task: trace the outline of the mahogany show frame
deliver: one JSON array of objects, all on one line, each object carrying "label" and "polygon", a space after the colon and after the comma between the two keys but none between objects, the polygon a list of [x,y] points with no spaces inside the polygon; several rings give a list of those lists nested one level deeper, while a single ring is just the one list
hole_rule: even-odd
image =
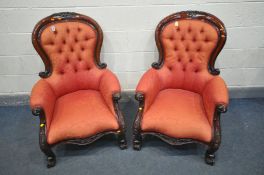
[{"label": "mahogany show frame", "polygon": [[[212,136],[211,142],[204,142],[199,140],[195,140],[190,138],[173,138],[158,132],[145,132],[141,130],[141,121],[142,119],[145,100],[145,94],[138,92],[135,95],[135,99],[139,102],[139,106],[138,111],[136,117],[134,121],[133,130],[133,148],[136,150],[140,150],[142,146],[142,142],[143,138],[147,135],[151,135],[159,138],[167,143],[171,145],[181,145],[193,143],[199,143],[208,146],[208,148],[205,154],[205,161],[207,164],[214,165],[215,157],[215,153],[218,149],[220,145],[221,141],[221,136],[220,117],[221,113],[225,113],[227,110],[227,106],[223,105],[216,105],[215,108],[213,121]],[[213,26],[216,30],[218,34],[218,42],[210,57],[208,64],[208,70],[210,74],[215,75],[219,75],[221,70],[214,68],[216,58],[222,49],[226,41],[227,36],[225,27],[223,23],[215,16],[205,12],[197,11],[183,11],[176,13],[172,14],[164,18],[158,25],[155,32],[155,39],[159,54],[159,58],[158,62],[152,63],[152,68],[157,69],[163,68],[164,60],[164,51],[161,41],[160,36],[162,31],[166,25],[172,21],[186,19],[198,19],[207,23]]]},{"label": "mahogany show frame", "polygon": [[[52,23],[54,24],[57,23],[71,21],[75,21],[87,24],[88,25],[95,29],[97,37],[97,41],[94,56],[95,54],[94,61],[95,65],[100,69],[105,69],[108,65],[105,63],[101,63],[100,58],[100,54],[103,38],[103,33],[101,28],[96,21],[91,18],[87,16],[72,12],[63,12],[59,13],[55,13],[43,19],[37,23],[32,33],[32,42],[34,47],[42,59],[45,66],[45,71],[39,73],[40,77],[45,79],[52,75],[53,70],[51,62],[49,58],[43,49],[41,45],[40,40],[41,33],[45,28],[48,25]],[[40,120],[39,135],[39,145],[41,150],[47,157],[48,165],[47,163],[47,168],[55,166],[56,162],[56,157],[51,148],[56,145],[62,143],[67,144],[86,145],[92,143],[97,140],[106,135],[110,134],[115,135],[118,139],[119,148],[123,149],[127,148],[127,143],[125,135],[125,128],[124,119],[119,106],[119,101],[121,98],[120,92],[112,94],[112,98],[115,112],[118,122],[120,130],[114,131],[110,131],[99,133],[90,137],[82,139],[70,139],[57,143],[53,145],[49,145],[47,142],[46,129],[45,125],[46,121],[45,113],[43,108],[37,107],[32,110],[33,115],[38,116]]]}]

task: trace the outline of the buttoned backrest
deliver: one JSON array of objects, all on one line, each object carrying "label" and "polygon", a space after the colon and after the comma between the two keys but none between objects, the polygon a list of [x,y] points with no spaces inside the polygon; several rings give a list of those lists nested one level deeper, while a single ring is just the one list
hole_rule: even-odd
[{"label": "buttoned backrest", "polygon": [[211,23],[205,20],[194,18],[188,17],[190,18],[176,18],[168,21],[159,25],[156,32],[158,31],[158,35],[156,39],[160,44],[161,48],[158,50],[162,52],[163,66],[159,71],[163,73],[159,74],[166,80],[164,88],[179,88],[196,92],[201,92],[206,82],[214,76],[210,72],[209,66],[210,66],[209,62],[211,61],[213,52],[219,47],[220,35],[219,29]]},{"label": "buttoned backrest", "polygon": [[58,14],[54,14],[46,18],[38,24],[36,26],[33,33],[33,43],[36,49],[42,58],[49,73],[46,75],[45,80],[49,82],[57,95],[60,96],[75,91],[85,89],[98,89],[100,78],[104,70],[101,70],[97,62],[99,55],[102,42],[102,32],[98,24],[89,17],[74,13],[62,13]]},{"label": "buttoned backrest", "polygon": [[97,38],[96,35],[96,31],[90,26],[86,24],[79,22],[63,22],[59,23],[47,25],[45,29],[42,32],[40,38],[41,44],[48,57],[49,57],[53,68],[53,73],[63,75],[70,73],[74,73],[82,71],[87,71],[95,66],[94,61],[94,55]]}]

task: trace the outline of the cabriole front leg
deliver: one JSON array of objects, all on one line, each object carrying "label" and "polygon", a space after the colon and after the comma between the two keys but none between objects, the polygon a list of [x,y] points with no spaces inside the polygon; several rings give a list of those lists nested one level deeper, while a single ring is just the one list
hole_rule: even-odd
[{"label": "cabriole front leg", "polygon": [[47,167],[50,168],[55,166],[56,164],[56,157],[54,153],[52,151],[51,146],[47,143],[46,132],[46,125],[45,114],[42,108],[36,108],[32,110],[33,115],[38,116],[39,116],[40,120],[39,137],[39,145],[41,150],[47,157]]},{"label": "cabriole front leg", "polygon": [[138,150],[139,151],[141,149],[142,145],[142,138],[140,124],[141,116],[142,108],[139,108],[138,111],[137,115],[134,122],[133,131],[133,148],[134,150]]},{"label": "cabriole front leg", "polygon": [[215,152],[219,149],[221,142],[221,132],[220,117],[221,113],[225,113],[227,110],[227,108],[223,105],[218,105],[215,110],[214,114],[213,125],[213,138],[205,154],[205,162],[208,164],[213,166],[215,162]]},{"label": "cabriole front leg", "polygon": [[133,138],[133,148],[134,150],[138,150],[139,151],[141,149],[142,145],[142,138],[141,134],[137,131],[134,131]]},{"label": "cabriole front leg", "polygon": [[122,148],[122,150],[127,148],[127,143],[126,139],[125,134],[124,132],[118,132],[118,143],[121,150]]},{"label": "cabriole front leg", "polygon": [[206,152],[205,155],[205,161],[208,165],[212,165],[213,166],[215,162],[215,152],[218,150],[219,146],[218,147],[210,146],[209,147]]},{"label": "cabriole front leg", "polygon": [[117,132],[118,142],[120,149],[122,149],[122,150],[127,148],[127,143],[125,133],[126,129],[125,127],[124,118],[119,107],[119,100],[121,99],[121,95],[118,91],[118,93],[114,93],[112,97],[114,106],[114,109],[117,116],[118,121],[120,128],[121,129]]},{"label": "cabriole front leg", "polygon": [[56,164],[56,157],[54,153],[52,151],[51,146],[47,143],[46,138],[45,129],[45,125],[41,124],[40,124],[39,141],[40,148],[43,153],[47,156],[47,167],[50,168],[55,166]]}]

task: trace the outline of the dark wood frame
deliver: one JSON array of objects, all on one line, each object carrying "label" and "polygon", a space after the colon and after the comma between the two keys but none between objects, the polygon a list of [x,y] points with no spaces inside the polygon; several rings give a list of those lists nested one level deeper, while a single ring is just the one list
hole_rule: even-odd
[{"label": "dark wood frame", "polygon": [[[104,63],[100,63],[100,54],[103,38],[103,34],[102,30],[95,20],[89,17],[77,13],[69,12],[63,12],[59,13],[55,13],[43,19],[37,23],[33,31],[32,36],[32,41],[33,45],[38,53],[41,57],[45,65],[45,71],[38,74],[42,78],[46,78],[52,75],[52,66],[51,62],[49,58],[44,51],[41,45],[40,40],[41,33],[46,27],[48,25],[55,23],[71,21],[76,21],[84,23],[92,27],[96,32],[97,37],[97,41],[95,51],[95,57],[94,61],[96,66],[100,69],[104,69],[108,66]],[[120,129],[116,130],[99,133],[90,137],[82,139],[76,139],[74,138],[65,140],[60,143],[82,145],[86,145],[92,143],[97,140],[106,135],[113,134],[118,138],[118,144],[121,149],[127,149],[127,143],[125,135],[125,126],[124,119],[119,107],[119,101],[121,98],[120,92],[112,93],[112,98],[117,120],[118,120],[119,128]],[[47,167],[49,168],[55,166],[56,162],[56,157],[51,148],[59,143],[57,143],[53,145],[47,144],[46,129],[46,119],[44,109],[41,107],[37,107],[32,110],[32,115],[39,116],[40,120],[39,135],[39,145],[41,150],[47,157]]]},{"label": "dark wood frame", "polygon": [[[218,149],[220,145],[221,141],[221,136],[220,117],[221,113],[225,113],[228,107],[222,104],[217,104],[215,107],[212,130],[212,137],[211,142],[205,142],[189,138],[173,138],[161,133],[155,132],[145,132],[141,130],[141,122],[144,110],[145,96],[142,92],[137,92],[135,95],[135,99],[139,102],[139,106],[138,111],[136,117],[134,121],[133,132],[133,148],[136,150],[140,150],[142,146],[142,141],[145,135],[152,135],[157,137],[171,145],[182,145],[192,143],[199,143],[209,146],[205,154],[205,161],[207,164],[214,165],[215,153]],[[206,22],[210,24],[217,30],[218,34],[218,40],[217,47],[213,51],[210,57],[208,65],[208,71],[213,75],[219,75],[220,71],[214,67],[215,61],[218,55],[222,49],[225,43],[226,39],[226,30],[224,24],[218,18],[213,15],[209,14],[205,12],[195,11],[184,11],[175,13],[164,18],[158,25],[156,29],[155,36],[156,43],[159,53],[159,58],[158,62],[154,62],[151,66],[155,69],[159,69],[163,67],[164,61],[164,53],[163,48],[160,37],[162,31],[166,25],[173,21],[177,20],[188,19],[195,19],[200,20]]]}]

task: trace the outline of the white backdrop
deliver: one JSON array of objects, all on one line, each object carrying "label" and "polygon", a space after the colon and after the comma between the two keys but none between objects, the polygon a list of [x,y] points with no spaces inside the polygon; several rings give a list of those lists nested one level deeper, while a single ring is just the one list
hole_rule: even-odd
[{"label": "white backdrop", "polygon": [[185,10],[199,10],[208,12],[213,14],[220,18],[225,24],[228,32],[227,42],[221,54],[219,55],[216,67],[221,68],[221,74],[226,81],[229,87],[264,87],[264,0],[258,0],[247,1],[237,0],[199,0],[195,1],[187,0],[147,0],[143,1],[135,0],[64,0],[60,1],[44,0],[0,0],[0,7],[0,94],[22,94],[30,92],[33,84],[39,79],[38,72],[44,69],[40,58],[35,51],[31,43],[31,33],[35,24],[44,17],[56,12],[68,11],[81,13],[89,16],[95,19],[101,26],[104,32],[104,39],[102,51],[102,60],[108,64],[108,68],[115,72],[119,78],[123,90],[133,90],[142,74],[149,68],[152,62],[158,59],[157,51],[154,39],[154,30],[159,21],[166,16],[172,13]]}]

